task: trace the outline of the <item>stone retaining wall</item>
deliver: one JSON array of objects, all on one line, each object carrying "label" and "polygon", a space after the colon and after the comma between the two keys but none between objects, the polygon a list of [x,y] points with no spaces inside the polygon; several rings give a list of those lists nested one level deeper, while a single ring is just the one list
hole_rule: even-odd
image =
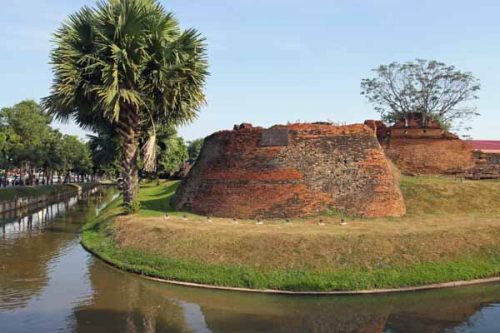
[{"label": "stone retaining wall", "polygon": [[31,207],[32,206],[38,206],[43,205],[54,202],[59,201],[70,196],[76,195],[82,191],[96,186],[96,184],[90,183],[86,183],[79,185],[73,184],[69,184],[66,189],[60,192],[53,194],[47,194],[29,197],[17,197],[10,200],[4,201],[0,201],[0,214],[8,213],[8,212]]}]

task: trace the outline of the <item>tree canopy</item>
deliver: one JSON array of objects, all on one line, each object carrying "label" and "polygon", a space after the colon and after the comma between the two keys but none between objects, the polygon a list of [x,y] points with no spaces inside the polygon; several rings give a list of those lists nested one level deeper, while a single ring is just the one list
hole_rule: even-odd
[{"label": "tree canopy", "polygon": [[[156,130],[156,152],[155,170],[143,171],[143,174],[149,177],[168,177],[179,171],[181,167],[189,158],[188,149],[183,139],[177,135],[177,130],[172,126],[159,126]],[[89,141],[89,146],[92,152],[94,171],[98,174],[107,174],[113,178],[119,168],[120,142],[120,138],[112,131],[106,132],[102,131],[96,135],[88,135]],[[142,143],[148,140],[148,135],[144,135],[138,140]],[[141,159],[138,164],[142,165],[143,161]]]},{"label": "tree canopy", "polygon": [[189,159],[193,161],[196,161],[200,153],[204,143],[204,139],[203,138],[199,138],[188,142],[188,147]]},{"label": "tree canopy", "polygon": [[32,100],[25,100],[11,107],[5,107],[0,110],[0,168],[5,170],[18,169],[24,174],[28,174],[32,178],[35,171],[43,171],[47,181],[51,180],[54,173],[64,175],[73,172],[83,176],[92,174],[92,166],[91,153],[89,147],[75,136],[61,134],[59,131],[50,127],[51,117],[44,112],[38,103]]},{"label": "tree canopy", "polygon": [[439,61],[418,59],[414,61],[401,64],[396,62],[386,65],[382,65],[372,71],[377,75],[372,78],[364,78],[361,83],[362,93],[381,115],[383,120],[392,122],[407,118],[411,114],[418,113],[422,115],[422,125],[426,125],[428,119],[432,119],[440,123],[446,128],[477,115],[476,108],[467,103],[478,98],[477,93],[480,88],[479,80],[474,77],[472,73],[459,71],[453,66],[449,66]]}]

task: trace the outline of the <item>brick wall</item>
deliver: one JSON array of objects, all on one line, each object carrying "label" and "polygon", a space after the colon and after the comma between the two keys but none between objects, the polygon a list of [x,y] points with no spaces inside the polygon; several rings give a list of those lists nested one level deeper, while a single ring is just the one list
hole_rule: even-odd
[{"label": "brick wall", "polygon": [[388,128],[382,121],[367,120],[365,123],[376,135],[386,154],[403,173],[408,174],[444,174],[461,173],[465,172],[474,166],[474,162],[472,146],[467,142],[460,140],[458,136],[442,129],[438,123],[428,120],[426,127],[422,127],[421,122],[421,116],[418,112],[410,115],[408,120],[401,120]]},{"label": "brick wall", "polygon": [[200,157],[174,196],[173,203],[177,209],[187,206],[195,213],[219,216],[245,218],[296,217],[313,215],[332,207],[354,214],[368,216],[400,216],[406,212],[397,178],[372,131],[364,125],[333,126],[326,124],[296,124],[285,126],[278,125],[266,130],[246,124],[231,131],[220,131],[206,138]]},{"label": "brick wall", "polygon": [[411,138],[398,137],[394,138],[391,136],[390,140],[383,145],[387,156],[394,162],[403,173],[410,174],[448,174],[464,172],[474,166],[472,154],[472,147],[465,141],[458,139],[450,139],[442,138],[438,139],[430,138],[421,138],[415,137]]},{"label": "brick wall", "polygon": [[473,155],[474,156],[475,166],[469,172],[471,178],[478,179],[500,179],[500,153],[487,153],[480,151],[475,151]]}]

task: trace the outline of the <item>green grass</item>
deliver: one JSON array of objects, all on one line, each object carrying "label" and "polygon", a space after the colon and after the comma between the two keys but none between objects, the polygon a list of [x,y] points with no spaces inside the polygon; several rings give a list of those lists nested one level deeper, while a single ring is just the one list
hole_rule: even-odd
[{"label": "green grass", "polygon": [[[169,200],[178,186],[177,181],[159,185],[155,183],[142,184],[140,192],[141,212],[135,219],[148,218],[158,222],[157,226],[141,226],[141,222],[134,223],[136,229],[129,231],[134,235],[139,234],[147,239],[146,243],[156,243],[158,247],[152,246],[153,250],[147,250],[134,246],[121,246],[117,240],[117,228],[113,221],[122,213],[120,200],[116,200],[97,217],[91,219],[84,227],[82,242],[86,247],[106,261],[123,270],[166,279],[230,287],[265,288],[299,291],[358,290],[362,289],[407,287],[436,283],[500,276],[500,244],[487,238],[497,238],[498,228],[491,227],[489,231],[483,224],[476,236],[472,229],[459,230],[451,224],[448,231],[434,232],[430,229],[401,236],[393,228],[405,229],[425,215],[433,222],[436,214],[439,221],[451,222],[441,216],[446,215],[463,218],[471,213],[475,224],[478,214],[484,213],[486,217],[486,226],[496,219],[487,218],[492,214],[497,217],[500,183],[496,182],[471,182],[459,183],[450,178],[436,177],[404,177],[402,183],[402,188],[406,201],[410,203],[409,216],[401,219],[402,225],[397,219],[377,220],[372,221],[378,232],[368,244],[389,243],[399,248],[399,254],[386,258],[378,258],[375,250],[373,258],[369,248],[358,252],[371,229],[370,223],[361,222],[361,230],[353,229],[349,234],[331,235],[333,243],[339,243],[349,251],[336,253],[340,258],[336,265],[320,267],[307,264],[289,267],[288,261],[293,262],[293,254],[297,257],[311,255],[306,249],[280,248],[275,241],[284,235],[271,229],[268,248],[264,248],[266,234],[260,234],[255,239],[246,231],[231,230],[224,236],[225,225],[219,225],[211,231],[197,231],[185,222],[177,234],[175,229],[167,228],[161,217],[167,212],[174,217],[186,212],[173,212]],[[227,253],[231,252],[235,257],[242,255],[248,248],[237,242],[245,237],[256,243],[255,255],[281,250],[282,263],[267,265],[259,263],[251,265],[247,258],[239,263],[227,263],[210,260],[210,256],[202,257],[194,252],[203,252],[214,244],[228,242]],[[450,247],[457,246],[453,255],[439,253],[438,258],[428,259],[429,254],[435,253],[432,246],[443,243],[443,237]],[[181,250],[166,256],[161,250],[166,238],[164,231],[173,235],[167,242],[181,244]],[[311,237],[298,239],[298,244],[313,244],[320,243],[319,235],[313,233]],[[473,250],[459,248],[470,242],[483,244],[474,244]],[[304,261],[322,261],[314,256],[314,251],[325,250],[313,248],[313,256]],[[311,227],[297,224],[299,234]],[[193,214],[188,214],[189,220],[197,217]],[[471,202],[469,196],[476,197],[476,201]],[[424,222],[419,228],[429,228]],[[140,245],[145,241],[137,241]]]},{"label": "green grass", "polygon": [[168,212],[174,211],[170,204],[170,199],[179,185],[179,182],[170,182],[166,184],[163,181],[159,187],[155,181],[150,182],[141,184],[139,195],[139,199],[141,206],[140,215],[148,217],[161,216]]},{"label": "green grass", "polygon": [[258,269],[233,265],[217,265],[173,259],[133,249],[123,249],[118,246],[107,233],[94,229],[86,229],[84,233],[83,242],[92,252],[96,253],[103,259],[121,269],[149,276],[167,279],[222,286],[254,288],[259,289],[269,288],[282,290],[309,291],[356,290],[378,288],[392,288],[421,285],[460,280],[466,280],[496,276],[500,275],[500,253],[493,256],[466,256],[460,260],[418,264],[405,268],[387,267],[368,271],[358,267],[329,271],[283,270]]},{"label": "green grass", "polygon": [[479,181],[469,180],[458,181],[453,177],[427,176],[419,177],[403,177],[401,181],[401,187],[406,203],[408,216],[419,216],[427,214],[440,215],[475,214],[494,216],[500,216],[500,181],[496,180],[483,180]]},{"label": "green grass", "polygon": [[2,188],[0,190],[0,201],[6,201],[11,200],[16,198],[27,197],[34,197],[42,195],[49,195],[73,189],[70,185],[44,185],[40,186],[32,186],[34,187],[25,186]]},{"label": "green grass", "polygon": [[[437,177],[403,177],[402,189],[409,208],[409,217],[361,222],[346,233],[344,229],[323,229],[318,232],[309,232],[316,226],[295,224],[296,232],[294,237],[293,229],[283,231],[281,225],[265,233],[258,227],[242,224],[246,229],[239,230],[221,223],[210,229],[201,224],[167,224],[162,217],[166,212],[175,217],[186,212],[173,213],[169,201],[179,183],[171,182],[159,186],[154,183],[143,184],[140,191],[141,213],[133,219],[122,217],[135,227],[129,231],[130,236],[119,234],[120,229],[114,221],[122,212],[120,200],[116,200],[97,217],[92,219],[85,225],[82,242],[86,247],[106,261],[123,270],[166,279],[222,286],[303,291],[356,290],[378,288],[394,288],[500,276],[500,243],[493,240],[499,236],[498,222],[499,182],[469,182],[459,183],[450,178]],[[336,260],[329,260],[330,265],[321,265],[323,258],[317,255],[325,250],[312,244],[341,244]],[[393,257],[379,257],[378,248],[360,250],[364,245],[377,247],[377,243],[394,246]],[[470,219],[463,231],[452,224],[453,218]],[[436,215],[449,229],[433,231]],[[213,259],[221,252],[228,258],[241,256],[241,261]],[[410,227],[430,229],[421,232],[401,233]],[[283,260],[266,265],[265,260],[275,250],[274,259]],[[247,251],[264,258],[261,262],[245,256]],[[289,251],[289,239],[296,241],[298,251]],[[189,222],[204,218],[188,213]],[[121,246],[120,237],[129,237],[127,245]],[[420,219],[432,221],[414,226]],[[472,249],[459,247],[474,242]],[[476,233],[474,225],[482,221],[478,228]],[[174,251],[164,244],[173,244]],[[302,255],[304,260],[295,262]],[[148,224],[139,221],[149,219]],[[442,243],[450,243],[449,249]],[[452,216],[448,221],[444,216]],[[245,239],[252,243],[249,247]]]}]

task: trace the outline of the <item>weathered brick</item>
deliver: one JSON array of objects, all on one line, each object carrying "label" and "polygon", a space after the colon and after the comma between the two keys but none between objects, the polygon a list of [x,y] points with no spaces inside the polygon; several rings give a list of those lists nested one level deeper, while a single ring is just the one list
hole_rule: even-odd
[{"label": "weathered brick", "polygon": [[410,174],[439,174],[462,173],[474,166],[474,162],[472,152],[472,146],[465,141],[459,139],[457,135],[443,130],[438,123],[429,119],[423,127],[422,120],[422,115],[418,113],[413,113],[406,119],[402,119],[389,127],[380,121],[368,120],[364,123],[374,131],[387,156],[392,160],[403,173]]},{"label": "weathered brick", "polygon": [[399,168],[403,173],[416,174],[440,174],[459,173],[464,172],[474,166],[474,162],[472,156],[472,149],[468,143],[459,139],[449,139],[443,138],[439,139],[421,138],[392,138],[389,142],[383,145],[387,155]]},{"label": "weathered brick", "polygon": [[[304,124],[278,125],[266,130],[246,124],[243,126],[235,126],[235,130],[217,132],[207,138],[199,158],[179,188],[173,200],[176,209],[188,206],[193,212],[217,216],[245,218],[297,217],[313,215],[330,208],[336,208],[352,214],[368,216],[400,216],[406,212],[397,177],[371,129],[361,124],[342,126],[335,126],[327,124]],[[262,140],[264,130],[266,136],[264,146]],[[277,137],[272,139],[273,131],[277,132]],[[288,133],[288,140],[282,136]]]}]

